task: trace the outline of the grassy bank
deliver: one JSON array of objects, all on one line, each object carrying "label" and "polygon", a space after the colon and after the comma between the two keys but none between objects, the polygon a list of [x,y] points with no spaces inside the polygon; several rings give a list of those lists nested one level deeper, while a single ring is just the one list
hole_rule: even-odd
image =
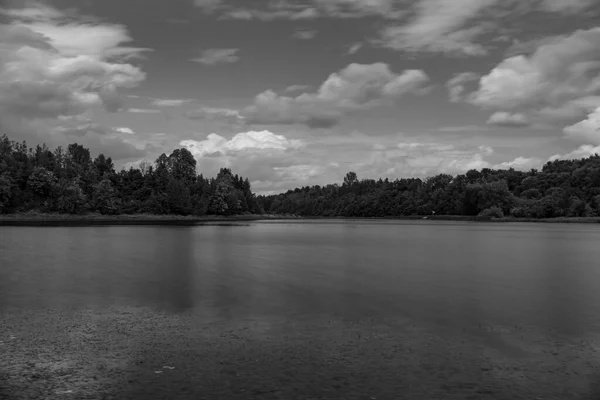
[{"label": "grassy bank", "polygon": [[137,214],[133,215],[116,215],[112,216],[97,214],[76,215],[70,214],[26,213],[0,215],[0,226],[78,226],[103,225],[192,225],[215,222],[232,222],[266,220],[299,219],[299,217],[293,215],[251,214],[228,216],[192,216]]},{"label": "grassy bank", "polygon": [[535,218],[520,218],[510,217],[498,218],[457,215],[430,215],[426,216],[418,215],[414,215],[410,216],[376,217],[353,217],[349,218],[343,217],[304,217],[307,219],[313,219],[317,220],[324,219],[331,219],[342,220],[346,219],[359,220],[422,220],[445,221],[485,222],[526,222],[549,223],[600,223],[600,217],[570,217],[548,218],[537,219]]},{"label": "grassy bank", "polygon": [[548,223],[600,223],[600,217],[567,217],[538,219],[532,218],[519,218],[509,217],[499,218],[453,215],[445,215],[378,217],[304,217],[288,214],[249,214],[229,216],[192,216],[137,214],[133,215],[120,215],[110,216],[98,214],[75,215],[71,214],[54,214],[30,212],[0,215],[0,226],[79,226],[102,225],[177,225],[182,226],[209,223],[234,222],[269,220],[285,220],[298,219],[321,220],[333,219],[338,220],[350,219],[357,220],[423,220],[446,221],[485,222],[525,222]]},{"label": "grassy bank", "polygon": [[546,218],[537,219],[535,218],[522,218],[506,217],[504,218],[495,218],[490,221],[495,222],[526,222],[549,223],[600,223],[600,217],[568,217]]}]

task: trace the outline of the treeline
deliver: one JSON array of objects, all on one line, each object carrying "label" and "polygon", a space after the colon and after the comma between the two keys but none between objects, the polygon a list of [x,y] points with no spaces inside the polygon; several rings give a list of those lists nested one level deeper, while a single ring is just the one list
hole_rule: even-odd
[{"label": "treeline", "polygon": [[216,178],[206,178],[196,173],[196,161],[191,153],[185,148],[174,150],[169,156],[162,154],[153,165],[143,162],[140,167],[116,172],[112,159],[101,154],[92,160],[89,150],[77,143],[68,145],[66,149],[59,147],[53,151],[44,145],[29,148],[25,142],[19,143],[10,140],[4,134],[0,139],[0,213],[11,213],[31,211],[77,214],[97,212],[108,215],[145,213],[152,214],[202,215],[227,215],[262,212],[255,195],[251,191],[249,180],[232,173],[230,169],[222,168]]},{"label": "treeline", "polygon": [[32,211],[78,214],[93,212],[111,215],[124,214],[229,215],[252,213],[294,214],[303,216],[384,217],[422,215],[510,216],[528,218],[579,217],[600,216],[600,155],[595,155],[585,159],[548,161],[540,171],[493,170],[485,168],[480,171],[472,170],[456,176],[441,174],[423,180],[416,178],[389,180],[359,179],[355,172],[349,172],[341,185],[336,184],[298,188],[279,195],[256,196],[252,193],[249,180],[234,174],[230,169],[222,168],[214,179],[196,173],[196,160],[186,148],[174,150],[170,155],[162,154],[153,164],[143,163],[138,167],[116,172],[112,160],[102,154],[92,159],[89,150],[77,143],[51,150],[43,144],[30,149],[25,142],[13,142],[4,134],[0,139],[0,214]]},{"label": "treeline", "polygon": [[359,180],[354,171],[347,174],[342,185],[335,184],[299,188],[280,195],[258,196],[258,203],[266,212],[284,214],[290,213],[303,216],[386,217],[420,215],[452,215],[533,218],[574,217],[600,216],[600,158],[597,154],[586,159],[572,160],[559,160],[546,163],[540,171],[533,169],[527,172],[508,170],[494,170],[485,168],[480,171],[474,170],[456,176],[441,174],[423,180],[419,179],[374,180],[370,179]]}]

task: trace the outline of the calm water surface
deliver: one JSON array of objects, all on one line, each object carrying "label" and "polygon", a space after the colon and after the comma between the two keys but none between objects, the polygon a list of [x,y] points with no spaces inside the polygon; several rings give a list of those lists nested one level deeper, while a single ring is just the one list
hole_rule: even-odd
[{"label": "calm water surface", "polygon": [[208,312],[221,318],[259,318],[267,316],[290,318],[309,318],[326,315],[350,319],[407,317],[422,323],[458,328],[483,322],[502,325],[517,324],[549,329],[565,335],[600,334],[600,227],[593,225],[545,224],[499,224],[410,221],[348,221],[276,221],[189,227],[84,227],[54,228],[0,227],[0,313],[3,307],[49,308],[60,309],[100,308],[114,305],[150,307],[163,312]]}]

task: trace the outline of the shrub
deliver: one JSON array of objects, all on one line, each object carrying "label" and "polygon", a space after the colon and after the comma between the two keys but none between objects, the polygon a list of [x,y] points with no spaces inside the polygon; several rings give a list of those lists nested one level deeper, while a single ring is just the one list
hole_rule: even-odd
[{"label": "shrub", "polygon": [[480,217],[489,218],[503,218],[504,216],[503,210],[496,206],[494,206],[483,210],[478,216]]}]

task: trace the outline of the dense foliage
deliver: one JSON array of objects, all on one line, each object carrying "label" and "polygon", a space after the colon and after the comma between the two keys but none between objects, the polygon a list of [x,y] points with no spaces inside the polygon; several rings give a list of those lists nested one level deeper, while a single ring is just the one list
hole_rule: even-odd
[{"label": "dense foliage", "polygon": [[359,180],[354,171],[347,174],[342,185],[332,184],[325,186],[304,187],[289,191],[284,194],[258,197],[258,201],[265,211],[272,213],[290,213],[306,216],[383,217],[418,215],[456,215],[500,217],[509,216],[529,218],[576,217],[600,216],[600,156],[595,155],[586,159],[574,160],[559,160],[546,163],[540,171],[534,169],[527,171],[482,169],[455,176],[440,174],[427,179]]},{"label": "dense foliage", "polygon": [[216,178],[208,179],[196,174],[196,161],[191,153],[185,148],[174,150],[169,156],[162,154],[153,165],[142,163],[140,167],[116,172],[112,160],[101,154],[92,160],[89,150],[76,143],[68,146],[66,150],[60,147],[52,151],[44,145],[29,149],[25,143],[10,141],[4,134],[0,139],[0,213],[9,213],[29,211],[52,212],[77,214],[89,212],[97,212],[108,215],[141,213],[191,215],[226,215],[262,212],[253,193],[248,180],[233,174],[228,168],[222,168]]}]

